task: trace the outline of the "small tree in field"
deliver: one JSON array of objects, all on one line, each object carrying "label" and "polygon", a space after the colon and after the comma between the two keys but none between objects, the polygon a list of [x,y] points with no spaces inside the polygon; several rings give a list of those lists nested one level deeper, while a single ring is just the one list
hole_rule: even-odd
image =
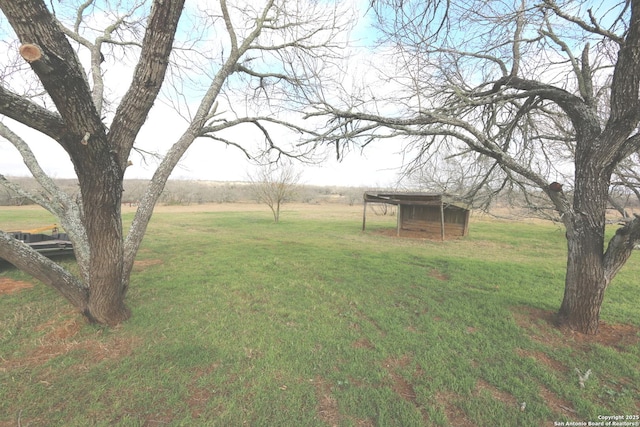
[{"label": "small tree in field", "polygon": [[[341,34],[347,26],[349,14],[334,5],[310,0],[268,0],[258,3],[247,0],[224,0],[190,3],[183,0],[135,0],[123,2],[84,1],[0,0],[0,48],[0,137],[16,147],[40,188],[31,192],[0,175],[0,184],[34,201],[56,215],[73,242],[79,273],[75,274],[0,231],[0,256],[47,285],[53,286],[91,321],[114,326],[131,316],[125,302],[134,260],[155,206],[170,175],[190,145],[199,137],[249,150],[238,142],[247,136],[239,130],[249,128],[266,142],[264,150],[283,150],[272,143],[271,133],[274,129],[304,131],[291,122],[279,119],[281,112],[301,111],[296,95],[302,87],[318,84],[319,74],[314,70],[334,60],[345,42]],[[159,126],[179,127],[182,133],[162,157],[142,196],[128,233],[124,234],[121,213],[124,174],[131,157],[138,152],[134,146],[150,111],[160,99],[176,108],[174,119]],[[73,164],[80,190],[77,196],[65,192],[45,173],[26,138],[25,126],[65,150]],[[123,78],[122,64],[135,60]]]},{"label": "small tree in field", "polygon": [[280,218],[280,211],[281,205],[292,198],[295,194],[296,189],[301,177],[301,172],[297,171],[291,161],[270,164],[260,167],[256,173],[249,178],[255,198],[261,203],[267,204],[273,213],[274,222],[278,223]]},{"label": "small tree in field", "polygon": [[563,300],[558,313],[560,322],[582,333],[595,334],[598,330],[600,310],[607,287],[631,255],[640,237],[640,216],[630,218],[609,241],[605,241],[606,213],[612,189],[625,182],[637,189],[637,165],[631,165],[635,172],[624,171],[640,149],[640,0],[596,2],[584,0],[495,1],[475,0],[375,0],[371,2],[377,14],[381,40],[375,61],[380,79],[376,85],[370,71],[361,89],[341,98],[342,103],[317,93],[318,101],[308,117],[327,117],[328,129],[320,130],[314,142],[331,142],[340,148],[353,141],[365,145],[378,138],[398,138],[406,143],[405,156],[413,158],[415,168],[437,158],[462,159],[462,170],[477,194],[491,195],[513,187],[526,197],[545,197],[567,230],[567,265]]}]

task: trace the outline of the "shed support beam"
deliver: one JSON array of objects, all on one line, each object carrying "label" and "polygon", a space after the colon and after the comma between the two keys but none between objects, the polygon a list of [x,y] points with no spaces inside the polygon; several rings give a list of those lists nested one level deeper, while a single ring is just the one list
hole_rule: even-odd
[{"label": "shed support beam", "polygon": [[365,231],[366,221],[366,220],[367,202],[365,198],[364,203],[363,214],[362,231]]},{"label": "shed support beam", "polygon": [[441,240],[444,241],[445,239],[445,232],[444,213],[444,205],[442,202],[440,205],[440,215],[441,235]]}]

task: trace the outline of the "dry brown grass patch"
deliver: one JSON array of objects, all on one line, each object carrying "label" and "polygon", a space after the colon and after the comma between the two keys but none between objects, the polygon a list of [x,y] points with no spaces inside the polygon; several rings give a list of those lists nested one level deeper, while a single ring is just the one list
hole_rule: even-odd
[{"label": "dry brown grass patch", "polygon": [[365,338],[361,338],[354,342],[353,345],[354,348],[375,349],[375,346],[369,339]]},{"label": "dry brown grass patch", "polygon": [[429,277],[431,277],[441,281],[448,281],[449,277],[448,276],[437,269],[434,268],[429,271]]},{"label": "dry brown grass patch", "polygon": [[200,386],[196,383],[200,377],[208,375],[220,367],[220,363],[216,362],[204,368],[200,368],[196,370],[189,386],[189,394],[186,400],[191,412],[192,418],[199,418],[206,407],[209,401],[215,393],[213,386]]},{"label": "dry brown grass patch", "polygon": [[541,395],[545,403],[553,412],[555,414],[559,416],[563,415],[569,418],[575,418],[577,413],[573,408],[573,405],[569,402],[561,398],[554,393],[543,386],[539,385]]},{"label": "dry brown grass patch", "polygon": [[330,386],[326,380],[320,376],[316,376],[313,382],[315,389],[317,404],[317,412],[321,421],[331,426],[337,426],[343,421],[339,411],[337,399],[332,395]]},{"label": "dry brown grass patch", "polygon": [[134,271],[141,271],[151,266],[163,264],[163,260],[159,259],[147,259],[145,260],[136,260],[134,261],[134,265],[133,267]]},{"label": "dry brown grass patch", "polygon": [[[382,364],[391,377],[392,381],[392,388],[395,393],[405,400],[413,404],[421,413],[424,421],[428,422],[429,418],[426,410],[423,406],[419,404],[416,392],[412,384],[399,373],[396,371],[405,368],[411,364],[414,359],[408,355],[404,355],[399,358],[388,358]],[[421,368],[417,367],[414,376],[422,376],[424,373]]]},{"label": "dry brown grass patch", "polygon": [[558,325],[556,312],[528,307],[519,307],[514,310],[514,317],[517,324],[526,331],[533,340],[553,347],[560,347],[564,346],[580,348],[593,344],[597,344],[618,349],[635,345],[640,341],[637,327],[632,325],[618,324],[610,324],[601,321],[598,334],[594,335],[583,334]]},{"label": "dry brown grass patch", "polygon": [[460,396],[451,392],[441,392],[436,394],[435,399],[438,404],[443,410],[445,415],[451,426],[457,426],[474,427],[476,426],[468,417],[465,411],[458,407],[454,402],[461,400]]},{"label": "dry brown grass patch", "polygon": [[0,278],[0,295],[5,294],[9,294],[17,292],[22,290],[31,288],[34,286],[32,283],[10,279],[11,278]]},{"label": "dry brown grass patch", "polygon": [[509,393],[498,389],[498,388],[482,379],[479,379],[476,384],[475,389],[475,393],[478,394],[483,391],[487,391],[491,395],[493,399],[502,403],[507,406],[516,407],[519,403],[515,397]]},{"label": "dry brown grass patch", "polygon": [[519,356],[524,357],[530,357],[543,364],[553,370],[559,372],[566,372],[570,370],[567,367],[558,361],[554,359],[545,353],[541,351],[532,351],[521,349],[517,349],[516,352]]},{"label": "dry brown grass patch", "polygon": [[7,371],[20,368],[40,366],[55,358],[77,350],[85,351],[86,355],[82,363],[77,365],[78,369],[87,369],[89,365],[95,364],[105,360],[115,360],[130,355],[141,340],[135,337],[124,337],[120,336],[107,339],[100,339],[101,329],[89,336],[79,336],[79,333],[85,325],[85,320],[80,314],[72,311],[67,311],[35,328],[36,331],[46,332],[38,341],[36,346],[25,355],[12,359],[4,359],[0,369]]}]

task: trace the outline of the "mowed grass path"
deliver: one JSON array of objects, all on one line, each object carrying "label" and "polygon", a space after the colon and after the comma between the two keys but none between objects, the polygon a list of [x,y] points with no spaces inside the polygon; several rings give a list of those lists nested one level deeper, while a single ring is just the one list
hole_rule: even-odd
[{"label": "mowed grass path", "polygon": [[[565,421],[598,421],[602,415],[640,415],[640,255],[635,253],[609,289],[602,310],[602,336],[590,338],[555,329],[551,320],[561,301],[564,282],[565,250],[564,230],[552,224],[503,222],[473,219],[469,238],[445,242],[386,237],[378,231],[395,226],[395,218],[368,215],[367,232],[361,232],[361,208],[340,206],[286,206],[278,225],[264,206],[223,205],[182,210],[159,209],[151,223],[132,276],[128,304],[133,310],[132,320],[114,330],[86,324],[56,292],[40,284],[15,292],[0,294],[0,427],[28,426],[540,426]],[[53,221],[46,213],[32,208],[3,208],[0,212],[0,229],[37,227]],[[34,281],[14,269],[1,269],[0,280]],[[591,374],[581,388],[577,371]]]}]

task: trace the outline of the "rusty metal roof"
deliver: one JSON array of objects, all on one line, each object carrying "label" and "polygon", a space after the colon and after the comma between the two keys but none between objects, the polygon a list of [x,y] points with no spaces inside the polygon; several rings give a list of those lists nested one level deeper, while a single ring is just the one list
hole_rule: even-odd
[{"label": "rusty metal roof", "polygon": [[449,194],[441,193],[413,192],[365,192],[363,197],[365,202],[374,203],[383,203],[397,205],[429,205],[436,206],[443,205],[452,206],[469,211],[468,205],[461,201],[457,196]]}]

